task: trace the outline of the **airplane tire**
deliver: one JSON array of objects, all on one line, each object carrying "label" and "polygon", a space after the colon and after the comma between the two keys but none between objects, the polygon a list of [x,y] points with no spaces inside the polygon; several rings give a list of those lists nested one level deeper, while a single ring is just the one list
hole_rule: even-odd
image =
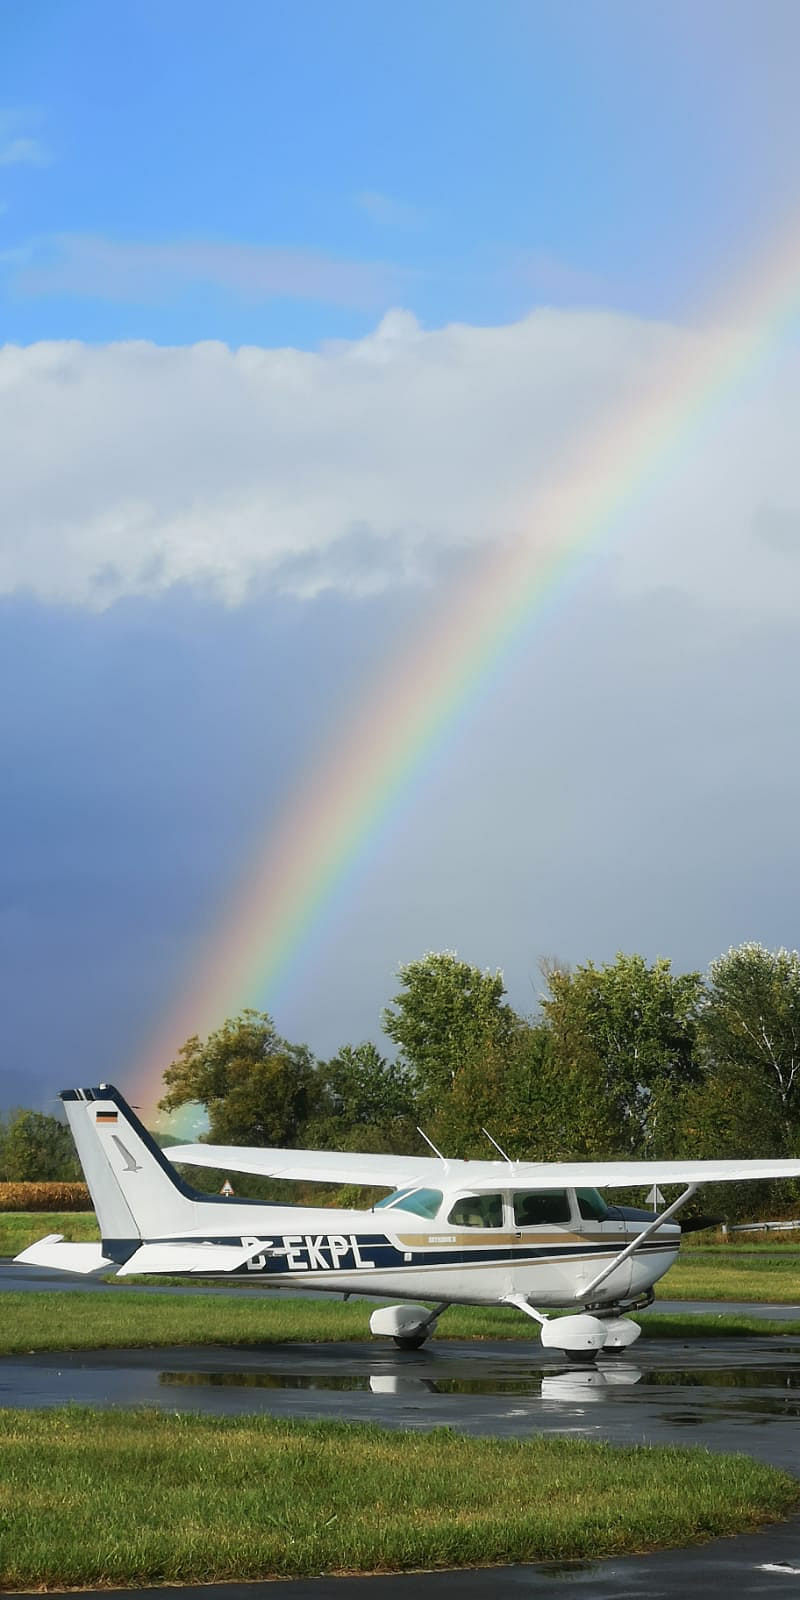
[{"label": "airplane tire", "polygon": [[593,1350],[584,1351],[566,1350],[565,1353],[569,1361],[574,1364],[579,1364],[585,1366],[596,1364],[599,1351]]},{"label": "airplane tire", "polygon": [[415,1335],[394,1336],[393,1342],[399,1349],[407,1351],[415,1351],[421,1348],[424,1344],[428,1336],[426,1333]]}]

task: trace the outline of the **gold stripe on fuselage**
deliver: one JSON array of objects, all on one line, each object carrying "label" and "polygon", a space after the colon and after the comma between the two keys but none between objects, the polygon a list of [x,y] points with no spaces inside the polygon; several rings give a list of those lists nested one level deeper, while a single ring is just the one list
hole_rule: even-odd
[{"label": "gold stripe on fuselage", "polygon": [[[633,1236],[625,1233],[616,1234],[584,1233],[557,1231],[545,1233],[535,1233],[524,1230],[512,1233],[497,1231],[470,1230],[464,1233],[440,1233],[401,1235],[396,1236],[403,1249],[436,1248],[448,1247],[452,1248],[527,1247],[548,1245],[561,1248],[567,1245],[607,1245],[612,1249],[621,1248],[632,1241]],[[673,1246],[678,1241],[669,1241]]]}]

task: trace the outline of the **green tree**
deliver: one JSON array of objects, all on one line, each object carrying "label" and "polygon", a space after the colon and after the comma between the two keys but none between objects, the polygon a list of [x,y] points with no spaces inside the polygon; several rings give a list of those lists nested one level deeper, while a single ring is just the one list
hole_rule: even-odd
[{"label": "green tree", "polygon": [[159,1105],[169,1112],[191,1102],[204,1106],[209,1115],[209,1142],[263,1146],[292,1146],[301,1142],[305,1125],[317,1107],[318,1085],[313,1058],[306,1046],[290,1044],[278,1035],[270,1016],[250,1009],[226,1022],[203,1042],[196,1035],[187,1040],[164,1075],[166,1092]]},{"label": "green tree", "polygon": [[800,952],[781,949],[773,953],[758,943],[748,942],[732,949],[712,963],[708,971],[706,999],[700,1016],[699,1037],[706,1077],[720,1086],[733,1111],[740,1106],[742,1114],[735,1117],[736,1139],[763,1156],[769,1153],[793,1155],[800,1146]]},{"label": "green tree", "polygon": [[546,970],[549,992],[541,1006],[552,1031],[553,1059],[597,1125],[587,1155],[670,1155],[680,1139],[680,1110],[684,1093],[699,1077],[696,1043],[698,1013],[703,990],[700,973],[672,974],[670,960],[659,959],[649,966],[641,956],[618,954],[614,962],[597,968],[590,962],[571,970],[553,966]]},{"label": "green tree", "polygon": [[401,1061],[413,1075],[421,1111],[425,1116],[436,1110],[450,1093],[457,1075],[466,1063],[491,1046],[502,1051],[512,1039],[518,1019],[504,998],[506,991],[501,973],[484,971],[459,960],[454,952],[439,952],[400,967],[397,974],[403,987],[382,1016],[384,1031],[399,1047]]},{"label": "green tree", "polygon": [[356,1046],[343,1046],[331,1060],[319,1065],[319,1111],[307,1128],[308,1143],[317,1148],[351,1148],[380,1151],[388,1149],[397,1152],[418,1148],[419,1138],[415,1129],[415,1107],[413,1089],[408,1073],[401,1064],[387,1061],[372,1042],[364,1042]]},{"label": "green tree", "polygon": [[357,1046],[343,1046],[334,1057],[320,1068],[335,1113],[345,1118],[350,1125],[377,1125],[413,1115],[414,1107],[413,1091],[408,1075],[401,1067],[386,1060],[373,1043],[366,1041]]},{"label": "green tree", "polygon": [[574,1105],[568,1105],[563,1076],[553,1068],[550,1029],[540,1021],[519,1021],[510,1039],[483,1042],[462,1065],[425,1128],[449,1157],[492,1159],[492,1150],[486,1134],[490,1134],[512,1159],[552,1160],[576,1155]]},{"label": "green tree", "polygon": [[53,1181],[73,1181],[81,1179],[82,1174],[69,1128],[55,1117],[31,1110],[20,1109],[11,1114],[4,1127],[0,1144],[0,1174],[5,1181],[20,1182]]}]

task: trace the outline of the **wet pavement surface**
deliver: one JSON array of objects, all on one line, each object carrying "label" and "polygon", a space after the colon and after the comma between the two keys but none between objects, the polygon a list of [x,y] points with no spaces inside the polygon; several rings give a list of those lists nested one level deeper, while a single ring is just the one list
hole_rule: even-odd
[{"label": "wet pavement surface", "polygon": [[[530,1341],[472,1343],[438,1340],[418,1352],[404,1353],[378,1342],[269,1346],[248,1350],[220,1348],[39,1353],[0,1359],[0,1405],[45,1406],[74,1402],[101,1405],[140,1405],[223,1414],[262,1412],[280,1416],[346,1418],[417,1430],[445,1424],[474,1435],[516,1436],[552,1432],[622,1443],[693,1443],[717,1450],[741,1451],[800,1475],[800,1336],[758,1338],[644,1339],[622,1356],[602,1358],[593,1369],[566,1364]],[[737,1588],[738,1596],[800,1595],[800,1519],[779,1528],[690,1550],[613,1561],[362,1579],[316,1579],[281,1582],[280,1593],[289,1600],[340,1600],[361,1592],[371,1600],[445,1600],[460,1594],[471,1600],[495,1600],[498,1595],[571,1595],[597,1600],[618,1596],[665,1600]],[[212,1600],[257,1600],[252,1585],[213,1585],[202,1590]],[[0,1287],[17,1288],[22,1269],[0,1269]],[[758,1307],[763,1314],[797,1317],[799,1307]],[[175,1600],[181,1590],[145,1590],[149,1600]],[[33,1273],[30,1287],[53,1287],[53,1275]],[[688,1304],[661,1302],[659,1309],[689,1310]],[[728,1305],[703,1305],[704,1310],[734,1310]],[[198,1284],[185,1292],[209,1292]]]},{"label": "wet pavement surface", "polygon": [[247,1288],[210,1282],[171,1284],[144,1284],[109,1278],[72,1274],[50,1269],[15,1264],[14,1260],[4,1259],[0,1261],[0,1294],[4,1291],[25,1292],[50,1290],[111,1293],[136,1292],[160,1295],[212,1295],[228,1297],[233,1294],[247,1298],[262,1298],[266,1295],[288,1298],[331,1299],[330,1295],[311,1290],[307,1292],[289,1284],[286,1290],[260,1287]]},{"label": "wet pavement surface", "polygon": [[557,1360],[530,1343],[436,1341],[419,1352],[399,1352],[377,1343],[297,1344],[246,1350],[208,1347],[180,1349],[39,1353],[0,1360],[0,1405],[52,1406],[71,1402],[103,1406],[136,1405],[219,1414],[263,1412],[278,1416],[342,1418],[416,1430],[445,1425],[475,1435],[518,1436],[551,1431],[624,1443],[698,1443],[717,1450],[740,1450],[793,1471],[800,1471],[800,1337],[780,1339],[689,1341],[643,1340],[623,1357],[610,1357],[587,1369]]}]

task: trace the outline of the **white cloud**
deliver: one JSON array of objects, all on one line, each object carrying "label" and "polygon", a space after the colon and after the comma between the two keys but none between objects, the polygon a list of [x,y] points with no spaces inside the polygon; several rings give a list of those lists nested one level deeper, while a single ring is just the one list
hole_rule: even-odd
[{"label": "white cloud", "polygon": [[424,214],[419,208],[378,191],[363,191],[355,196],[357,205],[378,225],[406,229],[418,228],[424,221]]},{"label": "white cloud", "polygon": [[540,304],[550,299],[593,305],[602,304],[605,297],[603,291],[605,287],[596,274],[576,267],[553,252],[537,248],[506,251],[505,258],[500,260],[500,273],[506,280]]},{"label": "white cloud", "polygon": [[50,159],[49,153],[41,141],[35,138],[25,136],[11,137],[0,146],[0,167],[16,165],[46,165]]},{"label": "white cloud", "polygon": [[31,126],[36,127],[41,121],[41,114],[35,108],[17,109],[0,107],[0,167],[9,167],[17,165],[42,166],[49,164],[52,155],[42,140],[30,132]]},{"label": "white cloud", "polygon": [[251,301],[282,298],[317,301],[350,307],[380,308],[399,291],[409,275],[388,263],[338,259],[316,251],[204,240],[157,243],[112,240],[101,236],[63,234],[27,245],[12,277],[16,292],[32,295],[65,294],[136,303],[159,301],[177,295],[188,282],[210,284],[231,290]]},{"label": "white cloud", "polygon": [[[568,452],[580,463],[575,444],[621,402],[645,402],[663,362],[690,337],[672,328],[614,314],[542,310],[509,327],[422,330],[409,312],[393,311],[368,338],[310,352],[203,343],[179,349],[134,342],[97,348],[67,341],[0,350],[0,594],[28,590],[44,601],[102,608],[127,595],[155,595],[176,584],[202,585],[232,604],[262,585],[305,596],[330,586],[356,594],[429,578],[443,558],[489,541],[529,538],[536,531],[532,508]],[[800,363],[789,355],[760,386],[746,389],[700,432],[691,433],[681,455],[641,498],[621,498],[616,581],[629,594],[668,585],[719,606],[776,611],[795,607],[794,551],[760,537],[765,505],[791,517],[800,505],[800,473],[792,424],[800,397]]]}]

